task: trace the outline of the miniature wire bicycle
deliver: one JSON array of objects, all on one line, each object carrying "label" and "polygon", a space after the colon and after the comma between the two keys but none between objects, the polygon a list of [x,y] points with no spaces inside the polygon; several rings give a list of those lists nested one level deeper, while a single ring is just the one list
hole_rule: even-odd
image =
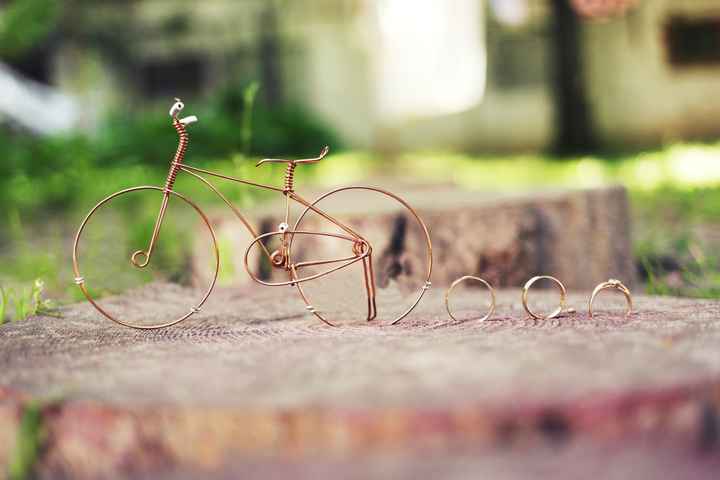
[{"label": "miniature wire bicycle", "polygon": [[[86,298],[102,315],[124,326],[142,329],[152,329],[170,326],[182,321],[199,311],[215,287],[220,266],[220,252],[216,233],[208,217],[195,202],[174,189],[178,174],[184,173],[201,182],[223,201],[252,236],[252,240],[245,251],[244,268],[254,281],[267,286],[295,286],[308,310],[328,325],[335,326],[334,320],[315,308],[303,286],[310,282],[358,264],[362,265],[363,302],[367,304],[366,320],[371,321],[378,316],[376,300],[378,287],[375,259],[376,247],[356,226],[340,220],[317,204],[331,204],[339,193],[351,191],[371,196],[380,196],[395,203],[401,214],[404,222],[415,222],[419,240],[413,249],[424,261],[417,284],[412,287],[410,294],[402,297],[408,304],[402,306],[388,323],[396,324],[413,310],[429,287],[432,268],[432,247],[427,228],[415,210],[399,196],[381,188],[369,186],[346,186],[330,191],[309,202],[295,192],[294,179],[295,169],[299,166],[321,161],[329,151],[325,146],[317,157],[297,160],[263,159],[256,166],[271,163],[286,163],[283,186],[279,187],[249,181],[187,165],[184,160],[189,141],[186,126],[198,120],[194,115],[180,119],[178,115],[185,106],[178,98],[169,111],[173,125],[179,136],[177,151],[172,159],[164,186],[136,186],[113,193],[95,205],[84,218],[76,234],[73,247],[73,265],[76,283]],[[191,208],[207,231],[212,248],[209,284],[199,301],[194,301],[176,317],[166,320],[140,324],[122,316],[122,308],[116,313],[110,306],[103,304],[83,273],[84,264],[81,253],[87,248],[84,233],[99,211],[141,192],[155,196],[159,207],[151,234],[142,236],[141,245],[131,245],[125,255],[132,269],[142,270],[151,265],[163,228],[169,205],[174,202]],[[203,175],[276,192],[285,197],[284,219],[274,231],[260,235],[236,206]],[[342,244],[346,253],[327,259],[297,259],[292,246],[300,238],[331,239]],[[266,261],[288,280],[272,281],[253,272],[249,265],[249,256],[254,247],[259,248]],[[311,214],[317,215],[333,226],[333,231],[319,231],[307,228]],[[290,229],[290,201],[300,206],[301,212]],[[397,276],[402,267],[397,261],[387,268],[390,276]],[[271,251],[267,246],[272,237],[280,246]],[[393,238],[391,244],[404,239]]]}]

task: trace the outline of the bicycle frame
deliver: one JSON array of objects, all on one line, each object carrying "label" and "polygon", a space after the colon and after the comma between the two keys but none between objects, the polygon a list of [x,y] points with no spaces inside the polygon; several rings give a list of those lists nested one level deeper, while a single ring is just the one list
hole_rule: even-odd
[{"label": "bicycle frame", "polygon": [[[323,148],[318,157],[292,160],[268,159],[261,160],[257,166],[267,163],[285,163],[286,167],[283,186],[267,185],[184,164],[184,157],[190,140],[185,126],[198,120],[194,116],[178,119],[178,114],[185,106],[178,98],[169,111],[173,125],[179,136],[178,148],[171,162],[164,186],[141,186],[129,188],[115,193],[102,200],[91,209],[82,222],[77,232],[73,246],[73,266],[76,277],[75,282],[81,289],[86,298],[105,316],[122,325],[143,329],[161,328],[176,324],[199,310],[214,289],[220,264],[219,251],[215,232],[206,214],[191,200],[173,189],[179,173],[189,175],[202,183],[219,197],[223,203],[228,206],[252,237],[244,256],[245,269],[255,282],[268,286],[295,286],[305,303],[308,311],[330,326],[335,325],[327,320],[312,306],[301,285],[362,261],[363,279],[367,301],[367,321],[377,318],[376,289],[373,261],[373,248],[369,241],[348,225],[318,207],[318,203],[333,194],[349,190],[370,191],[381,194],[402,205],[422,228],[422,235],[426,243],[427,266],[423,283],[415,300],[390,323],[395,324],[411,312],[431,285],[430,278],[432,271],[432,246],[427,227],[414,209],[396,194],[380,188],[365,186],[348,186],[335,189],[310,202],[294,191],[294,172],[298,165],[319,162],[328,152],[328,147]],[[162,193],[162,199],[146,249],[135,251],[130,257],[131,264],[141,270],[149,265],[160,235],[171,196],[191,206],[199,215],[208,229],[213,241],[215,269],[208,289],[200,301],[185,315],[172,321],[153,325],[140,325],[115,318],[96,302],[85,286],[85,280],[80,271],[78,256],[78,247],[82,233],[87,223],[97,210],[118,196],[141,190],[156,191]],[[260,234],[234,204],[206,177],[218,178],[239,184],[282,194],[285,198],[285,209],[284,218],[276,231]],[[338,258],[293,262],[291,253],[294,238],[305,236],[332,238],[348,242],[348,253],[337,253]],[[272,268],[284,271],[288,276],[286,281],[267,281],[256,276],[250,267],[248,257],[251,250],[257,247],[261,249],[261,258],[267,258]],[[302,230],[300,224],[310,211],[340,229],[338,233]],[[289,225],[291,201],[296,203],[303,208],[292,229]],[[280,247],[273,252],[269,251],[266,240],[277,235],[280,240]],[[320,265],[320,272],[303,274],[303,269]]]},{"label": "bicycle frame", "polygon": [[[262,240],[274,235],[283,234],[283,247],[289,247],[290,243],[289,238],[295,235],[317,235],[334,237],[356,242],[362,242],[369,247],[369,243],[359,234],[350,227],[321,209],[313,205],[293,190],[286,190],[270,185],[261,184],[233,177],[188,165],[181,165],[180,170],[191,175],[203,183],[217,195],[233,212],[254,238],[248,248],[248,252],[255,243],[259,243],[273,264],[280,266],[267,249]],[[331,223],[342,229],[348,235],[343,235],[324,232],[299,232],[281,229],[260,235],[237,207],[210,182],[200,174],[207,175],[263,189],[281,193],[286,197],[284,219],[281,225],[288,225],[290,218],[289,213],[291,200],[304,207],[313,211]],[[329,263],[336,263],[352,258],[357,262],[371,253],[360,251],[351,257],[340,259],[297,263],[295,267],[304,267]],[[312,278],[278,283],[270,283],[254,278],[259,283],[269,286],[277,286],[288,285],[301,282]]]},{"label": "bicycle frame", "polygon": [[[244,257],[245,268],[251,278],[256,282],[266,286],[294,286],[300,283],[320,278],[359,262],[363,262],[363,279],[368,301],[368,321],[377,317],[374,273],[372,265],[372,248],[369,242],[347,225],[311,203],[294,191],[293,175],[295,167],[305,161],[289,161],[286,171],[285,184],[283,188],[242,179],[185,164],[180,157],[172,162],[162,201],[147,250],[137,250],[131,257],[131,261],[138,269],[148,265],[161,230],[162,224],[172,190],[166,187],[173,185],[178,174],[182,172],[190,175],[204,184],[227,205],[253,238],[246,250]],[[260,235],[238,208],[203,175],[210,176],[233,182],[282,194],[286,198],[284,220],[280,225],[278,230]],[[335,259],[291,263],[290,248],[293,238],[297,235],[332,237],[348,241],[352,246],[352,255]],[[346,233],[347,235],[325,232],[289,230],[290,206],[292,200],[307,210],[311,210]],[[281,282],[268,282],[259,278],[253,273],[248,260],[249,253],[257,243],[272,265],[288,272],[289,280]],[[334,265],[326,271],[303,277],[297,272],[303,268],[319,265]],[[269,252],[264,240],[276,235],[282,235],[280,250]],[[327,146],[318,158],[322,158],[327,152]],[[308,301],[300,289],[301,294],[308,305]],[[143,257],[143,261],[138,261],[138,257]]]}]

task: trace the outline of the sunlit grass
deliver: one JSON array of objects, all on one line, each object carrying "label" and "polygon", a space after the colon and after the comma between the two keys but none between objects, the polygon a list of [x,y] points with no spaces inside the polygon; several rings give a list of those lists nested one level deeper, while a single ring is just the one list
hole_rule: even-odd
[{"label": "sunlit grass", "polygon": [[555,158],[540,155],[492,156],[481,157],[461,154],[434,152],[409,153],[399,157],[391,170],[395,172],[407,172],[417,180],[452,182],[462,187],[470,189],[523,189],[562,186],[585,188],[611,183],[621,183],[632,189],[641,190],[650,190],[665,186],[674,187],[700,187],[720,184],[720,144],[682,144],[655,151],[628,155],[620,158],[586,157],[559,160]]}]

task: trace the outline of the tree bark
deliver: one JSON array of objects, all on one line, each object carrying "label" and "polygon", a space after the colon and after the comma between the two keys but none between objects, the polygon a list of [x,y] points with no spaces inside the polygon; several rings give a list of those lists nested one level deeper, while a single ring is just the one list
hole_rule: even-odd
[{"label": "tree bark", "polygon": [[570,4],[570,0],[552,0],[553,86],[555,106],[555,121],[556,131],[553,149],[556,153],[562,155],[584,153],[595,150],[598,146],[593,130],[593,120],[586,89],[583,61],[582,21]]},{"label": "tree bark", "polygon": [[[434,254],[433,283],[444,287],[462,275],[479,274],[498,287],[521,287],[531,276],[544,274],[557,276],[570,288],[591,289],[598,283],[612,277],[621,279],[628,285],[634,284],[636,272],[632,251],[631,224],[627,191],[621,187],[608,187],[583,190],[560,190],[525,193],[501,193],[467,192],[439,187],[401,191],[401,196],[415,208],[429,229]],[[329,202],[321,206],[330,209],[329,213],[371,238],[382,238],[390,242],[399,224],[398,211],[382,211],[368,213],[369,206],[358,202],[344,204]],[[244,253],[253,238],[232,214],[222,211],[213,216],[218,236],[229,242],[229,251],[236,252],[232,257],[234,276],[231,281],[238,285],[251,283],[243,262]],[[262,211],[248,212],[255,223],[273,231],[282,219],[284,204],[271,202],[263,205]],[[406,253],[413,264],[424,266],[423,251],[414,247],[422,244],[418,229],[407,229]],[[193,261],[194,268],[205,279],[209,252],[204,248],[196,250]],[[326,222],[304,223],[302,228],[311,228],[317,231],[335,231]],[[294,252],[300,257],[314,244],[305,240]],[[372,245],[376,253],[393,250],[389,244]],[[341,258],[347,252],[339,251],[333,256],[328,252],[327,258]],[[413,225],[412,219],[407,219],[407,224]]]}]

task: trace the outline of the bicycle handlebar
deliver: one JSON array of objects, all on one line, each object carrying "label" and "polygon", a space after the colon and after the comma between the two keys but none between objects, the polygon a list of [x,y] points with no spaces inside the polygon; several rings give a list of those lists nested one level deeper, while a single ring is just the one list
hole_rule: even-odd
[{"label": "bicycle handlebar", "polygon": [[283,159],[279,159],[267,158],[259,161],[255,166],[259,166],[265,163],[278,163],[301,164],[306,164],[319,162],[321,160],[326,156],[329,151],[329,146],[325,146],[320,152],[319,156],[312,158],[291,160]]}]

